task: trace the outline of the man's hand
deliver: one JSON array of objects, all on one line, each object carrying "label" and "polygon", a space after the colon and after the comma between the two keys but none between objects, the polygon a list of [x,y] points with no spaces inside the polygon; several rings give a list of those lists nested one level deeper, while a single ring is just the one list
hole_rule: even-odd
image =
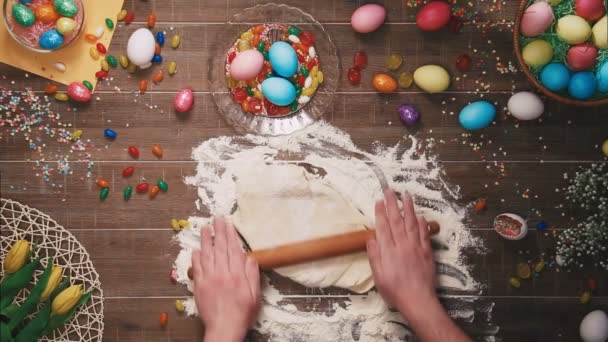
[{"label": "man's hand", "polygon": [[218,341],[243,341],[248,329],[254,324],[259,310],[261,297],[259,268],[254,258],[246,256],[241,248],[239,238],[234,227],[223,218],[216,218],[212,226],[206,226],[201,231],[201,249],[193,251],[192,264],[194,283],[194,293],[198,311],[205,327],[205,341],[213,342]]}]

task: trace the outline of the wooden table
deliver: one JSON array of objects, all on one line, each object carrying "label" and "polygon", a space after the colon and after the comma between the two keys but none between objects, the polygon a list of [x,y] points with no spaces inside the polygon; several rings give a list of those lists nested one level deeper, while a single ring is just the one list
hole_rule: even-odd
[{"label": "wooden table", "polygon": [[[546,272],[515,290],[508,285],[517,262],[534,258],[555,246],[553,235],[531,232],[524,241],[511,242],[500,239],[491,229],[492,218],[500,212],[515,212],[529,218],[533,227],[541,215],[555,231],[573,225],[575,211],[564,200],[560,190],[565,184],[564,174],[604,159],[598,147],[607,136],[608,116],[605,109],[578,109],[548,101],[543,121],[517,124],[503,109],[513,89],[529,89],[521,73],[500,74],[495,65],[515,63],[509,24],[515,15],[517,1],[508,0],[501,11],[489,11],[494,1],[471,1],[480,11],[480,21],[501,21],[485,34],[479,24],[467,23],[461,33],[422,33],[414,24],[416,10],[406,7],[403,0],[384,0],[388,13],[387,24],[373,34],[357,35],[351,29],[348,18],[361,1],[285,1],[298,6],[325,24],[339,51],[342,74],[335,100],[325,119],[350,134],[355,143],[368,151],[375,140],[392,146],[408,133],[415,133],[420,138],[435,138],[438,157],[444,164],[449,181],[462,187],[462,205],[484,196],[488,201],[488,211],[469,215],[467,224],[489,249],[487,255],[471,254],[468,259],[476,279],[485,286],[479,303],[495,303],[491,323],[500,326],[499,336],[506,341],[576,341],[581,317],[593,308],[608,308],[606,273],[595,275],[599,289],[588,306],[577,303],[588,273]],[[216,0],[148,1],[126,0],[125,8],[136,13],[136,23],[118,28],[109,52],[123,55],[130,32],[145,25],[144,19],[153,10],[158,16],[157,27],[182,35],[182,45],[178,50],[163,49],[165,59],[178,61],[178,74],[166,79],[139,98],[133,94],[141,77],[150,77],[153,68],[130,77],[124,70],[111,71],[114,78],[109,87],[103,81],[91,104],[78,106],[78,112],[68,112],[63,102],[52,106],[96,145],[91,151],[94,164],[91,178],[87,178],[85,163],[72,163],[73,176],[56,176],[48,183],[31,170],[40,156],[29,148],[21,137],[2,136],[0,157],[1,195],[43,210],[76,235],[88,250],[101,277],[106,300],[104,341],[196,341],[202,330],[198,321],[174,314],[173,302],[189,294],[184,287],[171,284],[167,276],[178,250],[168,225],[169,218],[202,214],[195,209],[196,189],[183,185],[182,178],[195,173],[195,164],[190,158],[191,148],[210,138],[234,133],[223,121],[208,92],[206,62],[222,25],[230,16],[259,1]],[[391,51],[404,55],[406,71],[430,62],[446,66],[453,75],[460,75],[453,64],[457,56],[467,52],[477,64],[470,73],[454,82],[446,94],[426,95],[414,87],[383,97],[371,88],[372,74],[385,70],[385,59]],[[119,172],[132,164],[146,177],[164,177],[170,185],[170,191],[154,200],[98,200],[97,175],[110,180],[117,198],[125,183]],[[477,133],[466,134],[457,122],[457,113],[464,104],[481,97],[499,103],[496,124]],[[0,69],[1,85],[13,89],[29,87],[40,93],[48,81],[3,65]],[[176,90],[191,85],[196,93],[196,108],[190,115],[176,117],[171,104]],[[359,48],[369,54],[369,63],[360,86],[349,85],[344,73],[352,63],[352,56]],[[300,300],[302,307],[316,305],[317,311],[334,301],[331,297],[317,298],[318,290],[305,289],[283,279],[281,291],[309,296]],[[417,105],[423,117],[421,125],[410,132],[400,124],[395,107],[403,102]],[[142,147],[142,158],[134,162],[125,151],[130,143]],[[116,142],[107,142],[101,134],[105,127],[115,127],[120,135]],[[47,151],[67,153],[69,146],[48,138]],[[155,142],[164,147],[165,157],[158,161],[147,150]],[[170,325],[163,331],[158,325],[159,312],[170,311]],[[475,335],[487,322],[460,323]],[[50,183],[64,184],[62,188],[53,188]]]}]

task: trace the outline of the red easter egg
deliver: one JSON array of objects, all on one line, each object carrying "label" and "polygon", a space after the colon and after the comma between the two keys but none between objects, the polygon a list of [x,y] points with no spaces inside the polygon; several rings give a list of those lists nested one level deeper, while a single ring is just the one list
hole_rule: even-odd
[{"label": "red easter egg", "polygon": [[605,8],[603,0],[575,0],[575,10],[577,15],[584,18],[589,21],[595,21],[600,19],[605,13]]},{"label": "red easter egg", "polygon": [[423,7],[418,13],[416,19],[416,23],[418,27],[422,30],[427,31],[435,31],[440,29],[447,25],[450,20],[451,15],[451,11],[450,6],[447,2],[441,1],[432,1]]},{"label": "red easter egg", "polygon": [[583,44],[575,45],[569,49],[567,53],[566,60],[568,65],[572,70],[579,71],[586,70],[592,68],[595,64],[597,62],[598,52],[597,48],[591,44],[585,43]]}]

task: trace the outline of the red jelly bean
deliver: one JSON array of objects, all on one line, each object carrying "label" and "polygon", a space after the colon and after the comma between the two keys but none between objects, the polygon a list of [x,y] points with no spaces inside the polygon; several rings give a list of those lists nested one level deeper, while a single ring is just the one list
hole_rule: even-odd
[{"label": "red jelly bean", "polygon": [[447,26],[448,30],[453,33],[459,33],[462,29],[463,25],[463,21],[459,18],[453,15],[452,15],[449,20]]},{"label": "red jelly bean", "polygon": [[261,112],[263,108],[261,100],[255,97],[252,97],[249,101],[249,108],[251,112],[255,113],[259,113]]},{"label": "red jelly bean", "polygon": [[366,53],[363,51],[359,51],[354,55],[353,59],[353,63],[355,68],[361,69],[365,68],[368,62],[368,58]]},{"label": "red jelly bean", "polygon": [[349,81],[353,84],[355,85],[360,83],[361,79],[361,75],[360,71],[356,68],[352,67],[354,68],[349,68],[347,76]]},{"label": "red jelly bean", "polygon": [[102,54],[106,54],[107,52],[107,50],[105,46],[101,43],[97,43],[96,46],[97,50]]},{"label": "red jelly bean", "polygon": [[270,103],[267,106],[266,104],[267,113],[272,116],[273,115],[278,115],[280,110],[280,107],[274,104]]},{"label": "red jelly bean", "polygon": [[306,59],[304,55],[300,53],[297,53],[297,57],[299,62],[301,63],[305,62]]},{"label": "red jelly bean", "polygon": [[135,13],[133,12],[129,12],[124,19],[125,24],[129,24],[132,23],[135,17]]},{"label": "red jelly bean", "polygon": [[140,183],[136,185],[135,190],[136,188],[136,192],[140,193],[144,193],[148,192],[150,186],[149,183],[147,183],[143,182],[145,183]]},{"label": "red jelly bean", "polygon": [[137,147],[133,146],[129,146],[128,148],[128,152],[131,157],[135,158],[139,158],[140,154],[140,153]]},{"label": "red jelly bean", "polygon": [[101,70],[95,73],[96,78],[100,79],[104,79],[108,76],[108,72],[103,70]]},{"label": "red jelly bean", "polygon": [[472,60],[470,56],[466,54],[463,54],[457,58],[455,63],[458,70],[462,72],[470,71],[471,67]]},{"label": "red jelly bean", "polygon": [[314,37],[312,33],[308,31],[302,31],[298,36],[302,44],[310,46],[314,44]]},{"label": "red jelly bean", "polygon": [[240,104],[241,103],[247,99],[248,95],[245,89],[241,88],[237,88],[233,91],[233,95],[234,101]]},{"label": "red jelly bean", "polygon": [[304,87],[305,82],[306,78],[301,74],[298,74],[296,80],[298,84],[302,87]]},{"label": "red jelly bean", "polygon": [[236,56],[236,51],[233,51],[229,54],[228,59],[228,63],[232,63],[233,59],[234,60]]},{"label": "red jelly bean", "polygon": [[123,177],[129,177],[133,175],[135,169],[133,168],[135,167],[128,167],[124,169],[123,169],[122,173]]},{"label": "red jelly bean", "polygon": [[313,69],[314,66],[318,65],[318,61],[317,59],[313,59],[308,62],[307,68],[309,71]]}]

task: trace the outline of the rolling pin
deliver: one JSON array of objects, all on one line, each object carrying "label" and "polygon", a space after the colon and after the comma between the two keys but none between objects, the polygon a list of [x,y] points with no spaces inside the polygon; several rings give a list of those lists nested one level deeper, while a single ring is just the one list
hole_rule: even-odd
[{"label": "rolling pin", "polygon": [[[255,258],[259,266],[262,270],[266,270],[329,258],[365,251],[367,242],[371,238],[375,236],[375,229],[370,229],[336,235],[305,241],[293,243],[271,248],[252,251],[248,254]],[[437,222],[432,221],[428,223],[430,235],[436,235],[441,228]]]}]

